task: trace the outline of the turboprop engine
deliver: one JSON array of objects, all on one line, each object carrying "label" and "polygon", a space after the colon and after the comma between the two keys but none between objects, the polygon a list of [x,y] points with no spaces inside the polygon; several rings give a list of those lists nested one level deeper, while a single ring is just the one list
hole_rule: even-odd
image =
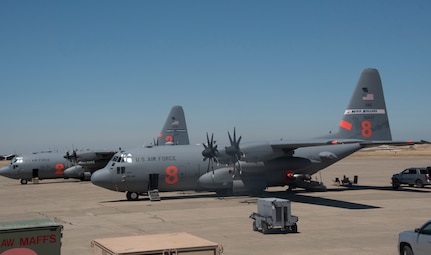
[{"label": "turboprop engine", "polygon": [[262,191],[266,188],[266,184],[265,180],[258,179],[249,177],[244,174],[238,178],[233,176],[234,172],[232,167],[224,167],[226,168],[221,168],[210,171],[201,176],[198,181],[199,185],[207,189],[213,190],[217,192],[222,191],[220,193],[246,194],[251,193],[258,193]]},{"label": "turboprop engine", "polygon": [[91,173],[85,171],[83,167],[79,165],[77,165],[66,169],[64,172],[65,177],[70,178],[77,178],[83,180],[90,180],[91,178]]}]

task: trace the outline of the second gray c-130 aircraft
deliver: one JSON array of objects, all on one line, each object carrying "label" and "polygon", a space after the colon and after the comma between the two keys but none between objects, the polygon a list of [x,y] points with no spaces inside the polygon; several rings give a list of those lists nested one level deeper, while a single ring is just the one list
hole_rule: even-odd
[{"label": "second gray c-130 aircraft", "polygon": [[[109,150],[74,150],[70,153],[54,152],[50,151],[35,153],[18,155],[12,158],[9,165],[0,168],[0,176],[3,176],[14,179],[20,179],[21,184],[27,184],[28,181],[35,180],[65,178],[74,178],[84,180],[89,180],[92,173],[98,169],[103,168],[117,151]],[[162,128],[162,130],[154,142],[155,145],[185,145],[189,144],[189,139],[183,109],[179,106],[173,106]]]},{"label": "second gray c-130 aircraft", "polygon": [[17,155],[11,159],[9,165],[0,168],[0,176],[4,176],[13,179],[19,179],[21,184],[26,184],[31,181],[47,179],[68,178],[73,178],[83,180],[90,180],[91,173],[100,168],[105,166],[108,161],[117,151],[103,150],[96,151],[87,149],[88,150],[73,150],[72,154],[60,152],[46,151]]},{"label": "second gray c-130 aircraft", "polygon": [[147,193],[151,196],[155,191],[158,197],[158,191],[182,191],[186,190],[207,191],[214,191],[220,194],[258,194],[268,187],[288,185],[290,189],[298,187],[311,190],[318,189],[326,189],[322,184],[311,180],[312,175],[363,148],[377,146],[385,144],[396,145],[406,145],[424,143],[426,141],[392,141],[392,139],[380,76],[377,69],[363,69],[350,101],[341,121],[338,132],[307,140],[284,140],[241,143],[241,136],[237,138],[235,128],[232,136],[228,131],[230,144],[224,145],[215,144],[213,136],[207,134],[206,143],[202,145],[188,145],[138,148],[115,154],[110,162],[102,169],[95,172],[91,178],[92,183],[98,186],[118,192],[126,192],[127,200],[138,200],[141,194]]}]

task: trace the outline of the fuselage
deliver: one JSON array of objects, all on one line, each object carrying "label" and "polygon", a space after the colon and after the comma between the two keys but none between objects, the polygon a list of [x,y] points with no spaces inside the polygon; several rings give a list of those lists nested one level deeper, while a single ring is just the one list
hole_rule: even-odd
[{"label": "fuselage", "polygon": [[63,157],[64,153],[48,152],[43,152],[39,153],[35,153],[17,156],[12,159],[9,165],[5,166],[0,169],[0,175],[13,179],[30,180],[33,178],[46,179],[61,178],[65,178],[64,170],[72,166],[71,162]]},{"label": "fuselage", "polygon": [[[202,190],[208,190],[212,191],[233,189],[242,190],[262,190],[267,187],[274,186],[284,186],[291,181],[286,174],[311,175],[360,149],[360,144],[346,144],[318,146],[296,149],[291,157],[277,157],[262,161],[251,161],[243,160],[239,162],[239,168],[234,169],[234,164],[209,164],[208,159],[204,162],[202,154],[203,147],[194,145],[159,146],[148,148],[143,147],[125,152],[117,153],[105,167],[93,173],[91,180],[94,184],[114,191],[147,192],[149,188],[153,187],[161,191]],[[250,150],[249,156],[245,153],[244,159],[255,158]],[[243,144],[243,150],[247,152],[247,145]]]}]

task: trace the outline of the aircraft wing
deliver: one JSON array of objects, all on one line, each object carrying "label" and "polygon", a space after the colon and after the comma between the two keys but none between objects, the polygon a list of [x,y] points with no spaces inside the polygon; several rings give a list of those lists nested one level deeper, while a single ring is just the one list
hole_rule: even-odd
[{"label": "aircraft wing", "polygon": [[95,151],[95,153],[98,159],[110,159],[118,152],[114,151]]},{"label": "aircraft wing", "polygon": [[94,172],[94,171],[104,167],[106,165],[116,152],[117,151],[105,150],[76,150],[71,153],[67,152],[67,154],[63,157],[80,166],[86,171],[89,172]]},{"label": "aircraft wing", "polygon": [[374,147],[384,145],[399,146],[403,146],[419,144],[431,144],[431,142],[423,140],[418,141],[410,140],[384,140],[378,141],[368,140],[348,139],[339,139],[333,141],[333,144],[348,144],[357,143],[361,145],[364,148]]},{"label": "aircraft wing", "polygon": [[382,145],[403,146],[418,144],[427,144],[428,142],[423,140],[419,141],[367,141],[356,139],[342,139],[338,140],[320,139],[312,139],[310,140],[301,140],[293,141],[283,140],[264,143],[260,143],[244,144],[241,148],[243,155],[242,159],[249,162],[258,162],[283,157],[290,157],[294,156],[294,150],[302,148],[320,146],[334,146],[342,144],[359,144],[362,148],[375,147]]},{"label": "aircraft wing", "polygon": [[374,147],[384,145],[399,146],[403,146],[419,144],[430,144],[431,142],[425,141],[426,140],[415,141],[409,140],[411,141],[366,141],[360,142],[360,145],[365,148],[372,147]]},{"label": "aircraft wing", "polygon": [[249,162],[259,162],[273,159],[281,157],[286,157],[293,156],[295,149],[308,147],[321,146],[332,146],[340,143],[338,141],[327,139],[313,139],[309,140],[286,140],[274,141],[263,143],[246,143],[242,145],[240,149],[242,153],[242,159]]},{"label": "aircraft wing", "polygon": [[308,140],[300,141],[302,140],[294,141],[287,141],[279,140],[281,141],[271,142],[270,144],[273,149],[292,150],[299,148],[306,147],[330,145],[340,144],[341,143],[337,140],[319,139],[310,139],[312,140]]}]

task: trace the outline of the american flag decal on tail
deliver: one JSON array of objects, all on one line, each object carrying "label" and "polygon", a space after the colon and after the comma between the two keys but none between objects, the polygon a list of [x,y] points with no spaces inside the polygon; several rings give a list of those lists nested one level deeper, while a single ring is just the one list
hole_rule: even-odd
[{"label": "american flag decal on tail", "polygon": [[370,93],[365,93],[362,98],[362,100],[367,101],[373,101],[374,99],[374,94]]}]

